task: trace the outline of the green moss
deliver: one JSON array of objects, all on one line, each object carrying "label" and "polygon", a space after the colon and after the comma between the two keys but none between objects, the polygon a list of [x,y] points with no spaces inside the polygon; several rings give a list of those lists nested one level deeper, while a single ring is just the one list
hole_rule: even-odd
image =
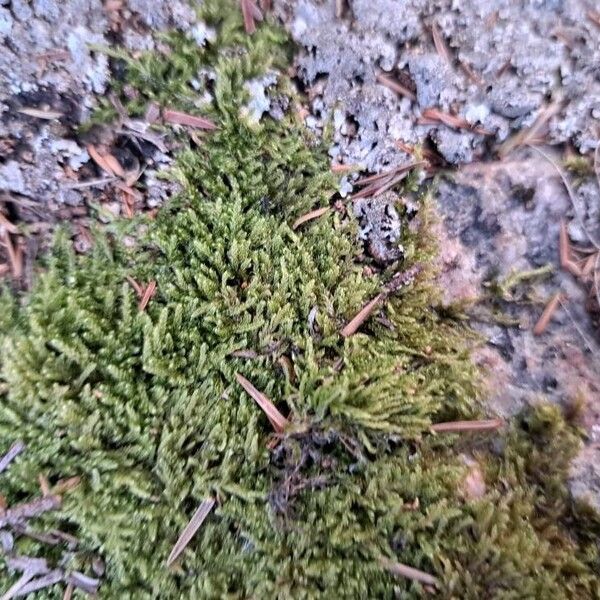
[{"label": "green moss", "polygon": [[[292,118],[251,128],[239,115],[244,99],[242,80],[266,67],[264,56],[284,56],[282,33],[262,25],[256,37],[242,35],[237,9],[217,12],[209,2],[207,16],[219,14],[220,41],[206,51],[217,66],[216,99],[210,111],[221,127],[199,150],[183,152],[177,166],[185,190],[164,209],[133,251],[122,246],[117,236],[100,234],[91,255],[77,258],[60,239],[46,271],[20,307],[6,297],[2,317],[2,377],[7,389],[0,412],[0,448],[21,437],[29,448],[2,478],[2,490],[10,503],[35,494],[40,471],[52,480],[81,475],[83,483],[65,496],[62,510],[37,521],[40,526],[59,523],[82,539],[72,564],[87,571],[91,554],[100,552],[108,565],[100,595],[106,598],[362,598],[420,597],[421,585],[393,577],[379,564],[382,556],[431,572],[439,578],[442,598],[542,598],[548,589],[555,597],[598,597],[594,515],[578,514],[570,503],[563,480],[578,440],[556,413],[542,408],[488,443],[469,444],[427,433],[431,422],[478,416],[476,377],[468,356],[465,329],[436,312],[428,258],[434,250],[425,228],[402,241],[411,250],[402,269],[419,262],[426,268],[416,283],[395,295],[352,337],[343,340],[338,331],[382,286],[391,273],[366,278],[359,257],[355,223],[335,211],[294,231],[290,224],[305,211],[327,204],[335,188],[325,151]],[[293,422],[275,449],[269,449],[270,427],[266,417],[234,381],[239,371],[269,396]],[[170,548],[200,502],[211,494],[219,501],[173,572],[164,567]],[[488,493],[476,502],[460,499],[465,468],[458,456],[468,447],[485,467]],[[183,108],[175,85],[188,71],[143,67],[165,78],[164,87],[150,81],[140,90],[145,99],[164,92],[164,100]],[[158,283],[158,292],[143,313],[125,275]],[[44,545],[20,539],[19,551],[52,557]],[[235,358],[234,351],[252,350],[254,358]],[[284,356],[294,371],[279,367]],[[46,597],[61,597],[56,588]]]}]

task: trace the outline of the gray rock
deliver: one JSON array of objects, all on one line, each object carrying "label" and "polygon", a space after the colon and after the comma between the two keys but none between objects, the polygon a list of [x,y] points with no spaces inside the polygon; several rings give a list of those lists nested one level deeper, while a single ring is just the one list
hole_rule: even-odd
[{"label": "gray rock", "polygon": [[9,36],[11,33],[13,25],[13,19],[9,10],[0,7],[0,36]]},{"label": "gray rock", "polygon": [[416,85],[417,91],[417,99],[418,103],[421,108],[436,107],[440,105],[440,98],[445,89],[450,85],[446,63],[443,60],[439,55],[429,53],[427,54],[412,56],[409,60],[409,71]]}]

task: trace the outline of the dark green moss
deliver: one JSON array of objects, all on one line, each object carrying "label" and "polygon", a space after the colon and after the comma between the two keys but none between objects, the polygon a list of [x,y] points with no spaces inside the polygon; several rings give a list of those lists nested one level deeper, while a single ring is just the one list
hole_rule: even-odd
[{"label": "dark green moss", "polygon": [[[286,50],[280,31],[264,26],[254,38],[244,36],[235,3],[217,13],[213,3],[204,8],[220,27],[221,40],[206,51],[216,63],[216,99],[210,111],[221,127],[199,150],[183,152],[177,166],[185,190],[163,210],[133,251],[122,246],[116,236],[100,234],[91,256],[77,257],[60,241],[45,273],[20,307],[7,297],[2,316],[2,378],[6,388],[0,412],[0,448],[21,437],[29,448],[2,478],[2,490],[10,503],[37,493],[37,474],[44,473],[52,480],[81,475],[83,483],[65,496],[62,510],[36,522],[40,527],[59,522],[82,540],[73,565],[88,570],[91,553],[101,553],[108,565],[100,595],[106,598],[374,598],[417,597],[424,593],[419,584],[395,578],[381,567],[381,556],[431,572],[440,579],[440,597],[475,598],[598,598],[596,520],[572,507],[564,483],[568,462],[577,448],[577,437],[552,409],[539,409],[487,444],[430,436],[431,422],[478,416],[476,377],[467,352],[468,331],[437,313],[428,258],[434,250],[426,228],[403,239],[410,252],[402,268],[423,264],[423,275],[395,296],[349,340],[339,336],[340,328],[381,289],[389,273],[365,278],[353,220],[334,211],[294,232],[290,224],[305,211],[327,204],[335,189],[325,151],[292,118],[250,127],[241,116],[243,79],[265,67],[264,55],[281,56]],[[269,449],[270,427],[266,417],[234,381],[239,371],[266,393],[293,422],[275,449]],[[171,547],[199,503],[211,494],[219,501],[173,572],[164,566]],[[458,454],[474,452],[485,471],[488,493],[475,502],[460,499],[466,469]],[[187,71],[151,67],[148,82],[137,78],[144,99],[165,92],[164,101],[181,106],[168,77],[185,78]],[[143,313],[125,275],[158,283],[158,292]],[[54,558],[43,545],[20,539],[18,551]],[[253,358],[235,358],[234,351],[251,350]],[[166,85],[154,88],[153,77],[164,76]],[[280,368],[284,356],[293,370]],[[56,588],[46,597],[61,597]]]}]

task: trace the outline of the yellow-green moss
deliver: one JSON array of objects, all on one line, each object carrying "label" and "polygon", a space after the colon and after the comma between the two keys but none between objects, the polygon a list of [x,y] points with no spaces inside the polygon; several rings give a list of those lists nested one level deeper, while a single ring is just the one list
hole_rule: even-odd
[{"label": "yellow-green moss", "polygon": [[[105,598],[415,598],[425,593],[419,584],[395,578],[380,566],[382,556],[425,570],[440,578],[440,598],[598,598],[594,516],[576,513],[563,482],[578,440],[555,411],[543,408],[513,424],[507,433],[473,443],[429,434],[431,422],[478,416],[475,376],[464,341],[467,332],[435,311],[428,256],[434,251],[426,229],[403,240],[411,250],[402,269],[419,262],[425,267],[420,280],[395,295],[352,337],[344,340],[337,332],[381,287],[390,273],[365,277],[353,220],[333,212],[294,231],[290,224],[305,211],[327,204],[334,188],[325,151],[291,117],[252,128],[240,117],[244,78],[264,69],[269,56],[283,56],[283,35],[272,26],[261,26],[255,38],[243,35],[236,3],[212,3],[203,10],[220,29],[220,41],[204,52],[217,66],[216,97],[210,112],[220,127],[199,149],[181,154],[177,167],[185,190],[158,215],[134,250],[124,248],[115,236],[99,235],[91,255],[77,258],[60,240],[46,271],[19,308],[7,297],[2,314],[2,379],[7,389],[0,408],[0,450],[19,437],[29,448],[2,477],[2,490],[10,503],[35,494],[40,471],[52,480],[81,475],[83,483],[65,496],[62,510],[37,522],[70,528],[82,541],[72,564],[86,570],[92,553],[101,553],[107,565],[100,595]],[[189,99],[177,96],[185,68],[161,69],[162,57],[147,57],[130,74],[144,97],[184,108]],[[239,371],[274,400],[293,423],[276,448],[269,450],[269,421],[234,380]],[[169,572],[164,562],[179,533],[201,501],[212,494],[219,502],[183,555],[179,568]],[[465,468],[458,455],[467,450],[475,454],[485,470],[488,492],[477,501],[463,501],[460,494]],[[143,313],[125,275],[158,283],[158,292]],[[46,547],[30,540],[18,540],[19,552],[54,557]],[[178,45],[168,61],[196,64]],[[233,351],[252,350],[255,358],[236,358]],[[293,365],[293,375],[279,366],[283,356]],[[45,597],[61,597],[55,587]],[[153,77],[166,79],[156,88]]]}]

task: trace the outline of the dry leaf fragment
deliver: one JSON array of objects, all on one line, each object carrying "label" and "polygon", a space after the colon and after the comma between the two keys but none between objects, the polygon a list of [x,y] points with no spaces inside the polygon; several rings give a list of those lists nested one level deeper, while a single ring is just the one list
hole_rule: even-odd
[{"label": "dry leaf fragment", "polygon": [[325,214],[330,211],[330,207],[321,207],[323,208],[316,209],[305,214],[298,218],[292,225],[292,229],[295,230],[299,227],[304,223],[317,218]]},{"label": "dry leaf fragment", "polygon": [[166,562],[168,568],[170,567],[176,559],[180,556],[209,514],[215,505],[215,499],[211,497],[212,498],[203,500],[189,522],[183,530],[173,548]]},{"label": "dry leaf fragment", "polygon": [[247,379],[238,373],[236,373],[236,378],[238,382],[244,389],[255,401],[264,412],[274,429],[278,433],[282,433],[289,424],[289,421],[280,412],[266,395],[261,392]]},{"label": "dry leaf fragment", "polygon": [[216,130],[217,128],[216,124],[208,118],[191,115],[183,112],[170,109],[165,109],[163,112],[163,119],[169,123],[174,124],[192,127],[205,130]]}]

